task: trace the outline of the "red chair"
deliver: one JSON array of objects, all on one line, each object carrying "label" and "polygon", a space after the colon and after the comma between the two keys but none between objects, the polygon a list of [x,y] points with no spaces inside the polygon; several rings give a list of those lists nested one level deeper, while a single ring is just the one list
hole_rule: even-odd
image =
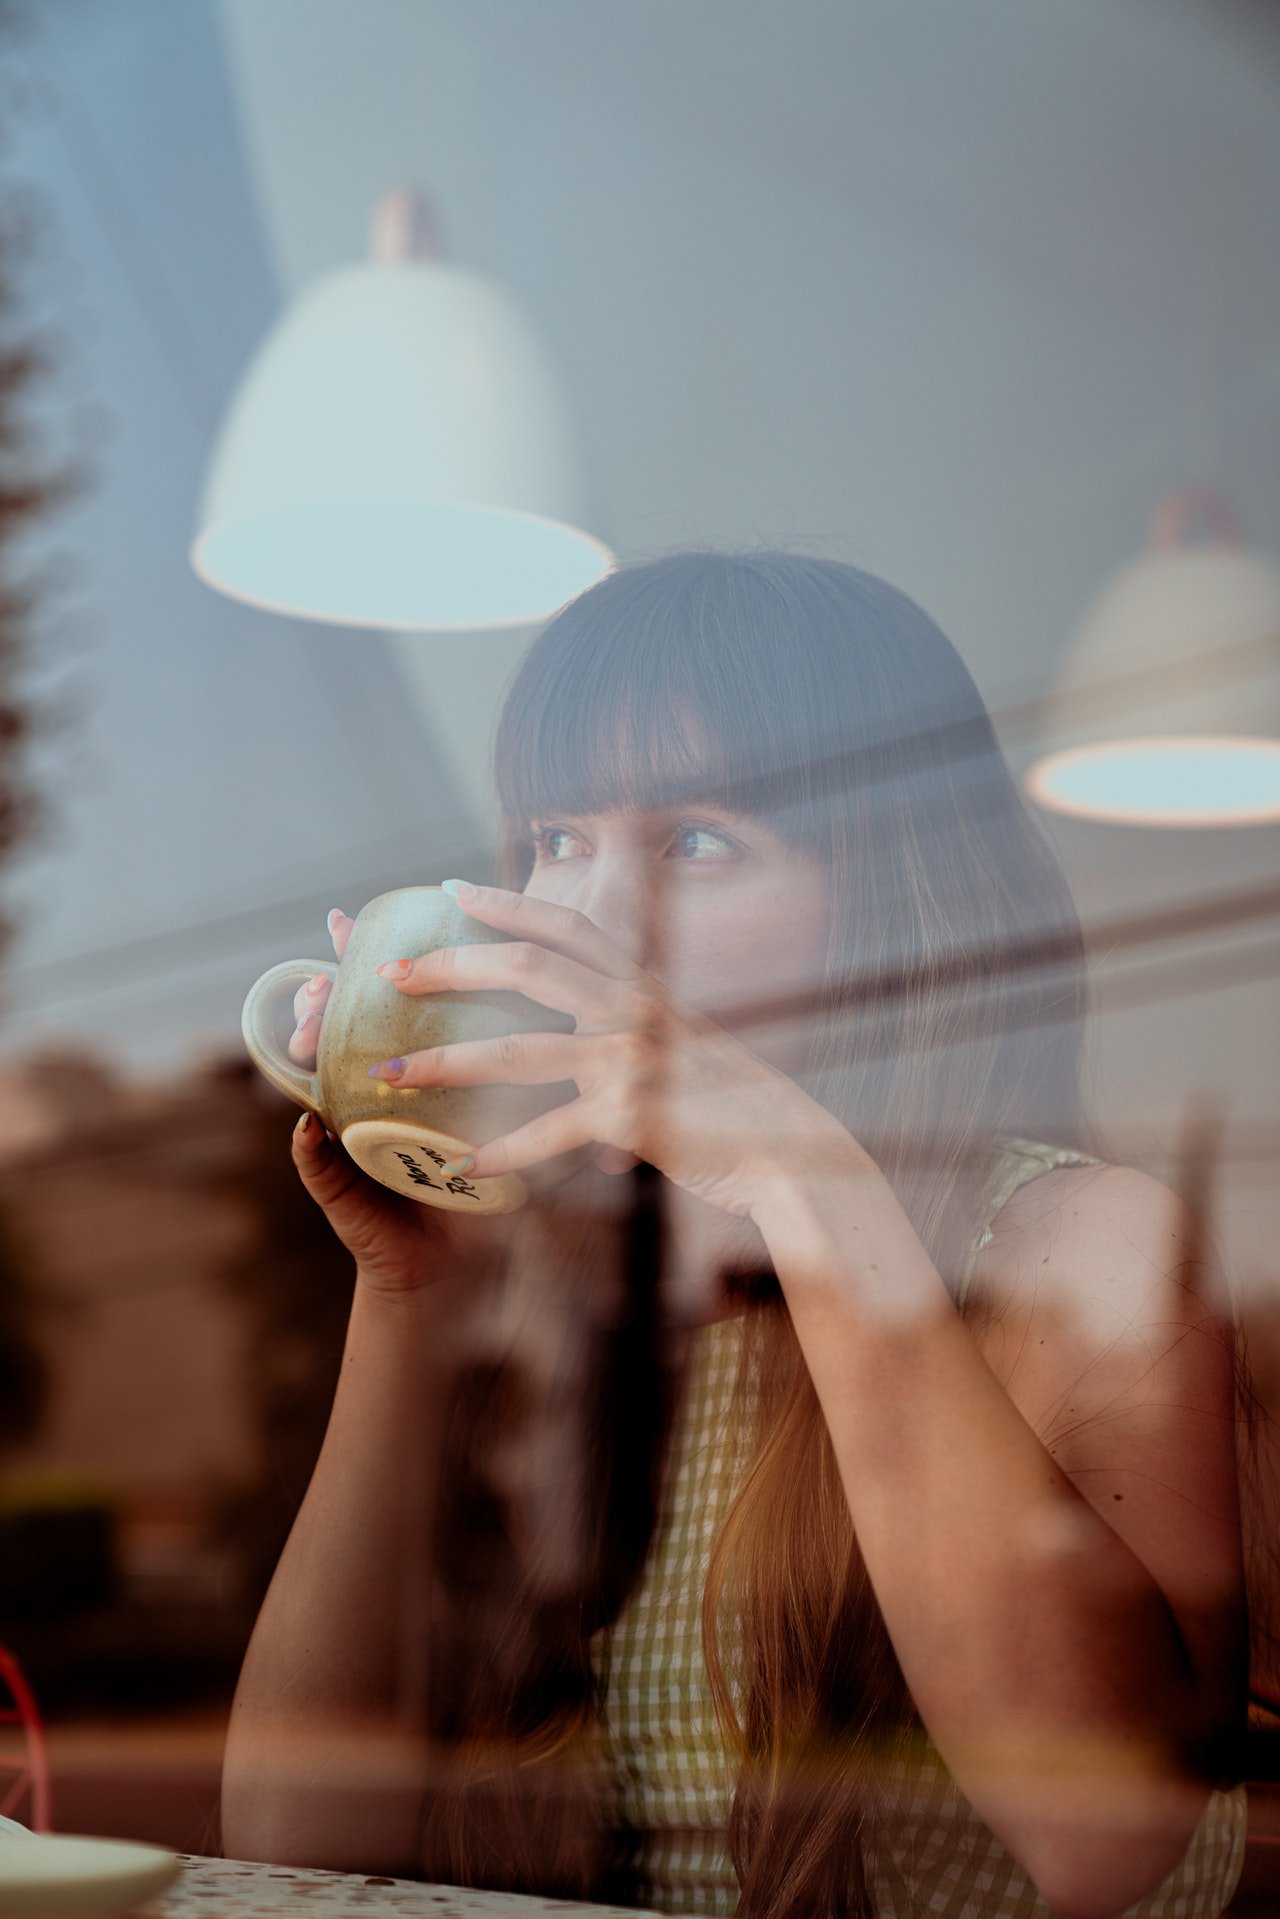
[{"label": "red chair", "polygon": [[16,1657],[0,1644],[0,1726],[20,1726],[24,1736],[24,1748],[16,1759],[0,1751],[0,1816],[15,1817],[25,1794],[29,1799],[28,1821],[35,1832],[49,1832],[52,1827],[51,1787],[44,1726],[34,1698]]}]

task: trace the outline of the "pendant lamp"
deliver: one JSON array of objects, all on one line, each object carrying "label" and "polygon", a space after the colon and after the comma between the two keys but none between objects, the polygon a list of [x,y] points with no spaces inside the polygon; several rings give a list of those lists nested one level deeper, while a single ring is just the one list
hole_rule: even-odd
[{"label": "pendant lamp", "polygon": [[[1211,493],[1189,488],[1164,498],[1155,509],[1147,551],[1108,581],[1083,621],[1044,712],[1042,753],[1024,776],[1025,787],[1041,807],[1078,818],[1151,827],[1210,827],[1280,821],[1280,569],[1244,544],[1224,503]],[[1212,537],[1194,541],[1190,534],[1197,519],[1208,521]]]},{"label": "pendant lamp", "polygon": [[218,591],[263,609],[336,625],[412,631],[483,631],[538,622],[612,569],[613,554],[591,531],[565,404],[537,342],[509,300],[491,281],[441,258],[431,211],[419,196],[398,188],[374,212],[369,260],[325,276],[296,299],[259,347],[227,412],[211,456],[190,561],[199,576]]}]

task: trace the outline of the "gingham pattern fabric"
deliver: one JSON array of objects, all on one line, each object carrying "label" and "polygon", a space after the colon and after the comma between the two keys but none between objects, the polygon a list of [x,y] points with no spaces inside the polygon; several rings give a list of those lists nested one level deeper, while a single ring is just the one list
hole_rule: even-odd
[{"label": "gingham pattern fabric", "polygon": [[[639,1833],[637,1902],[667,1913],[730,1915],[737,1909],[738,1884],[723,1842],[734,1780],[732,1763],[719,1740],[701,1648],[699,1605],[711,1547],[745,1461],[745,1422],[736,1424],[733,1396],[739,1359],[741,1320],[729,1318],[693,1334],[686,1391],[673,1434],[662,1516],[642,1579],[613,1628],[596,1640],[597,1669],[606,1689],[600,1749],[617,1820]],[[896,1812],[881,1854],[868,1861],[878,1919],[1052,1919],[1025,1872],[969,1807],[931,1744],[923,1740],[918,1758],[890,1770]],[[1244,1856],[1245,1794],[1241,1787],[1213,1794],[1182,1862],[1153,1894],[1130,1909],[1131,1919],[1212,1919],[1225,1907],[1239,1878]],[[1057,1166],[1099,1163],[1088,1156],[1037,1141],[1008,1139],[988,1192],[989,1222],[1019,1184]],[[990,1233],[989,1224],[977,1240],[968,1268]]]}]

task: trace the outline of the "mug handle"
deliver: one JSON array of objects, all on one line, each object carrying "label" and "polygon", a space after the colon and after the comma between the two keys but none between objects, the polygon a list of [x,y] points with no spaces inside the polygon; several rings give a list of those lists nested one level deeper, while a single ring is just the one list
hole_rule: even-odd
[{"label": "mug handle", "polygon": [[278,1043],[272,1015],[279,1010],[282,988],[287,983],[294,989],[320,972],[336,978],[337,966],[334,962],[297,959],[280,963],[263,974],[249,991],[242,1010],[241,1027],[245,1045],[256,1066],[271,1083],[288,1098],[319,1114],[314,1071],[308,1071],[289,1059]]}]

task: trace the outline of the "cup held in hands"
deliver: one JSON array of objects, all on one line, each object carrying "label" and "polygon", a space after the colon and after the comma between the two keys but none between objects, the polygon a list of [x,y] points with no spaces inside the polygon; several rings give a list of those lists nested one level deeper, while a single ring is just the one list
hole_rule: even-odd
[{"label": "cup held in hands", "polygon": [[[273,967],[252,986],[243,1007],[242,1030],[248,1052],[267,1079],[294,1102],[316,1113],[362,1169],[387,1187],[424,1203],[479,1215],[511,1211],[524,1203],[537,1172],[476,1179],[446,1172],[445,1166],[510,1132],[577,1093],[572,1084],[403,1087],[369,1077],[369,1068],[380,1061],[456,1041],[489,1039],[516,1032],[572,1031],[573,1021],[516,993],[475,991],[407,995],[375,972],[380,964],[450,945],[506,942],[509,936],[468,917],[438,886],[391,890],[370,901],[356,917],[341,963],[296,959]],[[313,1071],[288,1058],[294,992],[319,971],[333,978]]]}]

